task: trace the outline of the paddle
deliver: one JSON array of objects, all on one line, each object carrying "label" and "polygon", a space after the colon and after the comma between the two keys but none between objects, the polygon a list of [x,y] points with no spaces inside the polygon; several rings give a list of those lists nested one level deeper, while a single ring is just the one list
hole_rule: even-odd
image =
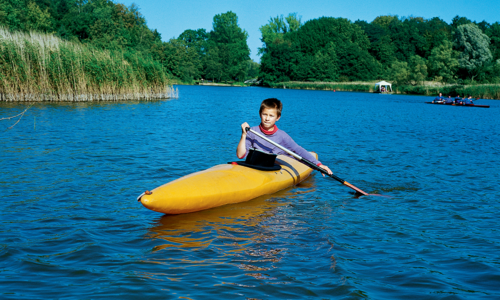
[{"label": "paddle", "polygon": [[321,168],[310,161],[289,150],[273,141],[269,139],[248,127],[246,129],[247,133],[249,131],[268,142],[279,148],[298,159],[298,160],[311,168],[320,172],[335,179],[336,180],[345,185],[356,191],[356,194],[361,195],[370,195],[344,180],[340,178],[333,174],[328,174],[327,171]]}]

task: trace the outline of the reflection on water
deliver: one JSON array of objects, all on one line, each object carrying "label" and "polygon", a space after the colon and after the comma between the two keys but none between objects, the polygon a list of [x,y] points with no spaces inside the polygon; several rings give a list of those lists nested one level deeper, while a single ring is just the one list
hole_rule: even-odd
[{"label": "reflection on water", "polygon": [[[227,205],[211,209],[188,214],[174,215],[164,215],[157,221],[158,225],[150,228],[147,237],[153,239],[158,239],[165,243],[155,247],[152,251],[158,251],[170,248],[179,248],[194,252],[214,245],[216,241],[223,241],[222,248],[235,247],[237,248],[225,250],[226,254],[247,251],[243,246],[265,240],[266,238],[250,229],[260,225],[265,220],[273,217],[277,208],[290,204],[296,196],[314,191],[312,184],[313,180],[309,179],[294,188],[289,188],[271,195],[262,196],[247,202],[234,205]],[[280,198],[286,198],[286,202],[275,200]]]}]

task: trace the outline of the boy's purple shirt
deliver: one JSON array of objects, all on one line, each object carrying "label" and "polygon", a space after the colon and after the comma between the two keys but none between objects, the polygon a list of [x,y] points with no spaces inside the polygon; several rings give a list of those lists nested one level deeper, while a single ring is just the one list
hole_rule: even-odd
[{"label": "boy's purple shirt", "polygon": [[[259,126],[255,126],[250,129],[261,133],[269,139],[289,150],[310,161],[316,165],[321,164],[313,155],[303,148],[296,143],[287,133],[282,130],[278,129],[274,134],[268,135],[262,132]],[[246,147],[246,151],[245,156],[247,155],[249,148],[254,148],[265,152],[272,153],[279,155],[284,155],[294,158],[292,156],[281,149],[262,139],[249,131],[247,134],[245,143]]]}]

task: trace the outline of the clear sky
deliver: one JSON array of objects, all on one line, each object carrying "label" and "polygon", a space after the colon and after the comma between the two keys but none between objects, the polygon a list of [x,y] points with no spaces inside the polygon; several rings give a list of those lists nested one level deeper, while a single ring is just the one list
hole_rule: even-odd
[{"label": "clear sky", "polygon": [[207,32],[211,30],[214,15],[232,11],[237,14],[239,26],[248,32],[249,36],[247,41],[251,51],[251,58],[258,63],[261,59],[257,54],[258,48],[262,46],[259,27],[268,23],[269,18],[296,12],[301,17],[303,22],[324,16],[331,17],[342,17],[354,21],[359,19],[370,22],[379,15],[390,15],[423,17],[427,19],[438,17],[449,23],[457,15],[466,17],[474,21],[480,22],[484,20],[490,23],[500,22],[500,0],[477,0],[473,1],[457,0],[420,0],[416,1],[400,0],[382,0],[378,1],[358,0],[284,0],[267,0],[239,1],[223,0],[219,1],[197,0],[114,0],[115,3],[122,3],[129,7],[134,2],[146,20],[149,28],[158,30],[164,41],[178,37],[185,29],[194,29],[205,28]]}]

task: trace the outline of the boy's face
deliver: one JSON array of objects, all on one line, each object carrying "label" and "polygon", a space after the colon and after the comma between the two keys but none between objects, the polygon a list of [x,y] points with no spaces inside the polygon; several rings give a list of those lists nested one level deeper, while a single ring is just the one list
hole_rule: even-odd
[{"label": "boy's face", "polygon": [[261,113],[260,115],[261,119],[261,123],[263,127],[267,130],[271,130],[274,126],[276,122],[280,119],[277,114],[277,109],[273,108],[272,109],[266,108],[264,108]]}]

